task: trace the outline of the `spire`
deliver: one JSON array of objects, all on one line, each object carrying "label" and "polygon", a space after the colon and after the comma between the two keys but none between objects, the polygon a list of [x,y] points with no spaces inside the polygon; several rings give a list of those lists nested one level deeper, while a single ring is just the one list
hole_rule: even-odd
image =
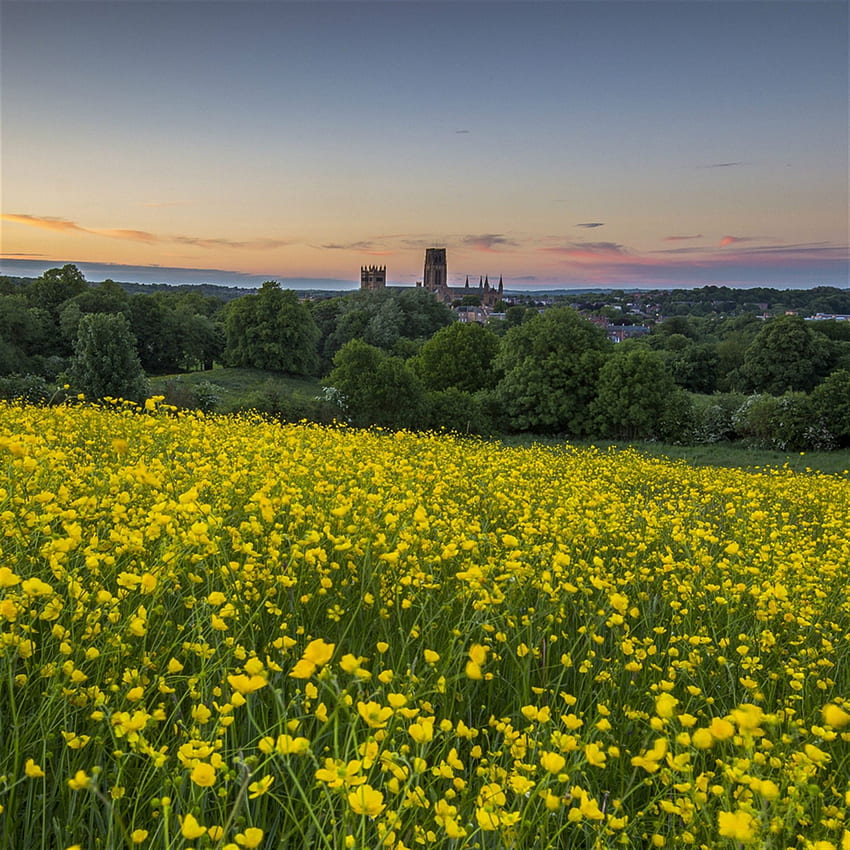
[{"label": "spire", "polygon": [[501,295],[503,291],[503,284],[502,277],[500,274],[500,277],[498,287],[498,293]]},{"label": "spire", "polygon": [[485,279],[484,286],[485,291],[489,291],[490,288],[489,283],[489,277],[485,275]]},{"label": "spire", "polygon": [[466,277],[465,288],[468,289],[469,289],[469,276],[467,275]]},{"label": "spire", "polygon": [[479,282],[479,289],[483,289],[483,278],[480,277]]}]

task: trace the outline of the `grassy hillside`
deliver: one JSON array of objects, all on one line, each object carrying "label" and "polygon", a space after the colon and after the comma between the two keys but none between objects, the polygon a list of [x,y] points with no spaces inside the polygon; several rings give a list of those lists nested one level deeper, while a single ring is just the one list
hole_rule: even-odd
[{"label": "grassy hillside", "polygon": [[242,408],[257,407],[262,397],[282,399],[291,398],[304,401],[314,398],[321,389],[318,379],[309,377],[294,377],[258,369],[217,367],[211,370],[160,376],[151,379],[152,393],[163,395],[179,404],[181,393],[189,394],[197,390],[200,385],[211,384],[218,399],[216,409],[226,413]]}]

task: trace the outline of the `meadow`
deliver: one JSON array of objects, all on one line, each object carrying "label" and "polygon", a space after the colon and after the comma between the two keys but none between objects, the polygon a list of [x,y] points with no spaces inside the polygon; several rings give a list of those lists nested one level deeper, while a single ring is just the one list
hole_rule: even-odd
[{"label": "meadow", "polygon": [[141,411],[130,406],[0,407],[0,845],[4,848],[218,848],[358,848],[610,848],[680,847],[850,848],[850,484],[845,476],[704,467],[623,451],[557,446],[513,447],[443,436],[274,424],[261,419],[180,414],[150,399]]}]

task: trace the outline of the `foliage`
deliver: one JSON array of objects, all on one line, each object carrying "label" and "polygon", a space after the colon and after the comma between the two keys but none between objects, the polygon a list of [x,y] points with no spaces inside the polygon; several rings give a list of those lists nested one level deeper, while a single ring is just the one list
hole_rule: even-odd
[{"label": "foliage", "polygon": [[427,412],[427,423],[430,428],[436,430],[445,430],[460,434],[493,435],[494,425],[486,410],[481,398],[475,394],[453,387],[446,389],[426,392],[425,405]]},{"label": "foliage", "polygon": [[339,403],[342,417],[351,424],[360,427],[375,425],[399,428],[421,426],[423,419],[423,389],[418,378],[402,359],[387,355],[383,351],[360,340],[354,339],[345,344],[334,357],[334,368],[323,383],[338,392],[334,397]]},{"label": "foliage", "polygon": [[10,375],[0,376],[0,399],[9,400],[18,400],[34,404],[45,403],[49,401],[55,392],[41,376],[30,374],[12,374]]},{"label": "foliage", "polygon": [[273,425],[262,419],[188,417],[149,410],[0,406],[0,491],[13,521],[4,535],[0,579],[0,844],[5,847],[212,848],[347,847],[520,848],[684,846],[814,850],[847,843],[850,724],[850,603],[846,594],[850,484],[845,477],[698,468],[626,452],[549,448],[510,449],[466,439]]},{"label": "foliage", "polygon": [[72,391],[82,393],[89,399],[115,398],[138,402],[145,398],[147,391],[147,382],[135,348],[135,341],[126,318],[121,314],[92,313],[81,317],[68,376]]},{"label": "foliage", "polygon": [[362,291],[321,303],[312,309],[320,317],[322,332],[320,347],[324,361],[330,365],[335,354],[350,340],[359,339],[388,352],[396,350],[401,340],[426,340],[453,321],[453,314],[448,306],[438,301],[429,293],[417,287],[398,291],[390,289],[374,291]]},{"label": "foliage", "polygon": [[596,397],[591,407],[600,435],[630,439],[655,437],[659,435],[661,420],[668,401],[674,390],[674,382],[660,354],[646,349],[636,347],[613,353],[607,360],[599,372]]},{"label": "foliage", "polygon": [[604,331],[582,318],[571,308],[557,308],[538,315],[510,329],[502,341],[495,367],[503,376],[495,390],[503,409],[510,429],[549,433],[562,432],[577,435],[590,433],[592,425],[591,403],[595,396],[597,379],[605,354],[611,348]]},{"label": "foliage", "polygon": [[746,388],[778,395],[790,390],[809,391],[827,374],[831,360],[831,349],[827,339],[817,333],[799,316],[784,316],[771,321],[759,333],[746,351],[741,371]]},{"label": "foliage", "polygon": [[493,365],[499,346],[499,339],[490,329],[478,324],[457,322],[441,329],[423,345],[414,363],[414,367],[427,388],[433,390],[443,390],[453,387],[466,392],[474,392],[480,389],[492,388],[495,384],[496,376]]},{"label": "foliage", "polygon": [[782,450],[803,450],[810,447],[807,438],[807,433],[812,423],[809,401],[804,393],[787,393],[781,397],[776,397],[765,394],[757,394],[749,397],[733,416],[733,423],[736,431],[739,435],[749,439],[757,446]]},{"label": "foliage", "polygon": [[812,418],[826,429],[838,445],[844,447],[850,446],[850,371],[841,370],[833,373],[815,388],[811,395]]},{"label": "foliage", "polygon": [[231,366],[265,369],[298,375],[313,374],[318,366],[316,347],[319,337],[319,332],[307,307],[299,302],[296,293],[291,290],[282,290],[275,281],[266,281],[256,295],[249,295],[232,302],[227,306],[225,323],[226,339],[224,359]]}]

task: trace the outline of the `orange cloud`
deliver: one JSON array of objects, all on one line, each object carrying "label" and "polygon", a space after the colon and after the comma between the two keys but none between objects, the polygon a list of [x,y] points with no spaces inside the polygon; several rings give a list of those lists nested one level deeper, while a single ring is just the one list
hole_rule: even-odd
[{"label": "orange cloud", "polygon": [[720,243],[719,242],[720,247],[724,247],[728,245],[742,242],[753,241],[752,237],[738,237],[727,235],[721,238]]},{"label": "orange cloud", "polygon": [[92,232],[71,221],[65,219],[53,217],[43,217],[20,214],[3,214],[0,218],[11,222],[59,232],[75,232],[90,233]]},{"label": "orange cloud", "polygon": [[243,241],[220,238],[208,238],[180,235],[157,234],[146,231],[131,229],[96,229],[83,227],[75,222],[60,218],[27,215],[23,214],[3,214],[2,219],[16,223],[49,230],[68,233],[79,233],[129,241],[141,242],[149,244],[163,242],[191,245],[206,249],[230,248],[229,249],[262,251],[283,247],[291,243],[285,240],[264,238],[260,239]]}]

